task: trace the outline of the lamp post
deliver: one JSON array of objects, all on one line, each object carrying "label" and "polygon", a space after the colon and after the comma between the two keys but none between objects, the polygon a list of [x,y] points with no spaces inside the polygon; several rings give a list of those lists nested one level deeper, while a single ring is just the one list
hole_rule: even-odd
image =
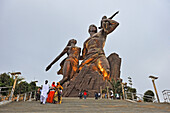
[{"label": "lamp post", "polygon": [[157,91],[156,86],[154,80],[158,79],[158,77],[150,76],[148,77],[152,79],[152,81],[156,95],[157,97],[158,103],[160,103],[159,97]]},{"label": "lamp post", "polygon": [[128,83],[122,83],[124,82],[121,83],[122,87],[123,99],[125,100],[126,99],[125,96],[124,86]]},{"label": "lamp post", "polygon": [[13,100],[12,99],[15,89],[16,83],[18,75],[22,74],[20,73],[22,72],[15,72],[10,74],[15,76],[15,79],[12,90],[11,89],[11,93],[9,99],[9,100]]}]

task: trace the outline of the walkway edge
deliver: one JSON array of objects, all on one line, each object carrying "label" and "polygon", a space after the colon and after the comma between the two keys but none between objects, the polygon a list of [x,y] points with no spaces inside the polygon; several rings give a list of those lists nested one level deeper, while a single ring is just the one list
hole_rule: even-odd
[{"label": "walkway edge", "polygon": [[12,102],[12,100],[8,101],[4,101],[0,102],[0,106],[3,105],[7,104]]},{"label": "walkway edge", "polygon": [[132,103],[136,103],[138,102],[128,99],[124,99],[127,101]]}]

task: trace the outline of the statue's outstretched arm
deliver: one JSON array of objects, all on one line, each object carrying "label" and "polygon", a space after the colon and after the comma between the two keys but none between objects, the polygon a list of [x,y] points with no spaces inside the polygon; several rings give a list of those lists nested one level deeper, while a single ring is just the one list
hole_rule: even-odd
[{"label": "statue's outstretched arm", "polygon": [[108,34],[115,30],[116,28],[119,24],[119,23],[114,20],[108,19],[103,19],[102,22],[102,26],[105,32]]},{"label": "statue's outstretched arm", "polygon": [[[101,27],[100,25],[99,29],[103,28],[102,24],[104,19],[107,19],[107,17],[105,16],[103,16],[101,22]],[[108,19],[111,19],[119,13],[119,11],[118,11],[115,13],[110,17]]]},{"label": "statue's outstretched arm", "polygon": [[112,19],[113,17],[119,13],[119,11],[118,11],[110,17],[107,19]]},{"label": "statue's outstretched arm", "polygon": [[50,63],[51,64],[46,67],[46,71],[48,71],[54,63],[56,63],[66,52],[67,54],[67,52],[69,48],[68,45],[55,59]]}]

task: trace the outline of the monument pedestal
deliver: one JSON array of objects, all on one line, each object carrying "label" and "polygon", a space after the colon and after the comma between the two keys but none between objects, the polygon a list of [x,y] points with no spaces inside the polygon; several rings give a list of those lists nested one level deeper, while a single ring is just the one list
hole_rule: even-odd
[{"label": "monument pedestal", "polygon": [[[89,65],[90,66],[85,65],[80,72],[75,74],[73,78],[69,81],[65,82],[63,85],[63,96],[66,97],[78,97],[80,92],[86,90],[88,93],[88,97],[94,97],[95,92],[101,92],[100,89],[101,86],[103,90],[104,89],[108,86],[111,88],[111,84],[106,80],[103,80],[103,76],[96,70],[95,71],[92,67],[93,64]],[[121,59],[116,53],[112,53],[114,54],[109,55],[108,60],[110,65],[110,69],[111,75],[110,74],[111,79],[115,79],[116,80],[120,79],[120,69]]]},{"label": "monument pedestal", "polygon": [[109,87],[110,85],[111,84],[107,81],[103,80],[103,76],[96,71],[92,70],[91,66],[85,66],[79,73],[78,75],[73,78],[73,79],[68,82],[70,83],[66,83],[62,86],[64,87],[63,92],[63,96],[66,97],[77,97],[79,96],[79,92],[86,90],[88,93],[88,97],[94,97],[95,92],[100,92],[100,87],[105,88],[107,84]]}]

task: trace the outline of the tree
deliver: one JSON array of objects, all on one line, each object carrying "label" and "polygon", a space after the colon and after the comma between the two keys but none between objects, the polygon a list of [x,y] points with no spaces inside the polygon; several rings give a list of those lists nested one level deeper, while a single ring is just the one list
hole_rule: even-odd
[{"label": "tree", "polygon": [[30,83],[30,91],[36,90],[36,81],[35,83],[34,81]]},{"label": "tree", "polygon": [[12,78],[10,78],[10,75],[6,73],[2,73],[4,74],[0,74],[0,87],[3,87],[12,86]]},{"label": "tree", "polygon": [[138,92],[136,90],[136,88],[132,88],[128,86],[127,87],[127,92],[134,93]]},{"label": "tree", "polygon": [[144,94],[143,98],[144,102],[153,102],[154,96],[154,94],[152,90],[147,90]]},{"label": "tree", "polygon": [[[31,91],[36,90],[36,84],[35,82],[31,82],[30,84],[25,81],[21,81],[25,79],[24,78],[20,76],[17,78],[17,80],[15,90],[14,95],[21,94]],[[9,73],[10,72],[6,73],[0,74],[0,87],[6,87],[13,86],[15,77],[14,76],[10,76]],[[9,88],[5,88],[7,89],[3,89],[0,91],[9,91]],[[9,92],[3,92],[2,95],[6,95],[7,97],[8,93]]]},{"label": "tree", "polygon": [[132,100],[133,99],[132,96],[133,94],[134,99],[138,98],[136,96],[136,92],[137,92],[136,88],[131,88],[133,87],[126,86],[127,96],[127,98]]},{"label": "tree", "polygon": [[[0,74],[0,87],[7,87],[12,86],[13,83],[11,82],[13,81],[11,77],[10,79],[10,75],[7,73],[2,73],[4,74]],[[4,90],[4,88],[0,91],[9,91],[9,88],[5,88]],[[8,95],[8,92],[2,92],[2,95]]]},{"label": "tree", "polygon": [[123,95],[122,94],[121,81],[119,80],[115,81],[113,78],[108,82],[111,84],[112,88],[111,88],[113,91],[114,97],[117,92],[119,95]]},{"label": "tree", "polygon": [[36,90],[37,86],[36,88],[36,83],[35,82],[31,82],[30,84],[25,81],[22,81],[18,84],[17,85],[15,90],[15,94],[14,92],[15,96],[17,94],[22,94],[27,92]]},{"label": "tree", "polygon": [[16,86],[16,88],[14,94],[16,95],[17,94],[21,94],[25,93],[29,91],[29,84],[25,81],[21,82]]},{"label": "tree", "polygon": [[130,77],[128,77],[129,84],[131,87],[131,89],[133,84],[132,83],[132,78]]}]

